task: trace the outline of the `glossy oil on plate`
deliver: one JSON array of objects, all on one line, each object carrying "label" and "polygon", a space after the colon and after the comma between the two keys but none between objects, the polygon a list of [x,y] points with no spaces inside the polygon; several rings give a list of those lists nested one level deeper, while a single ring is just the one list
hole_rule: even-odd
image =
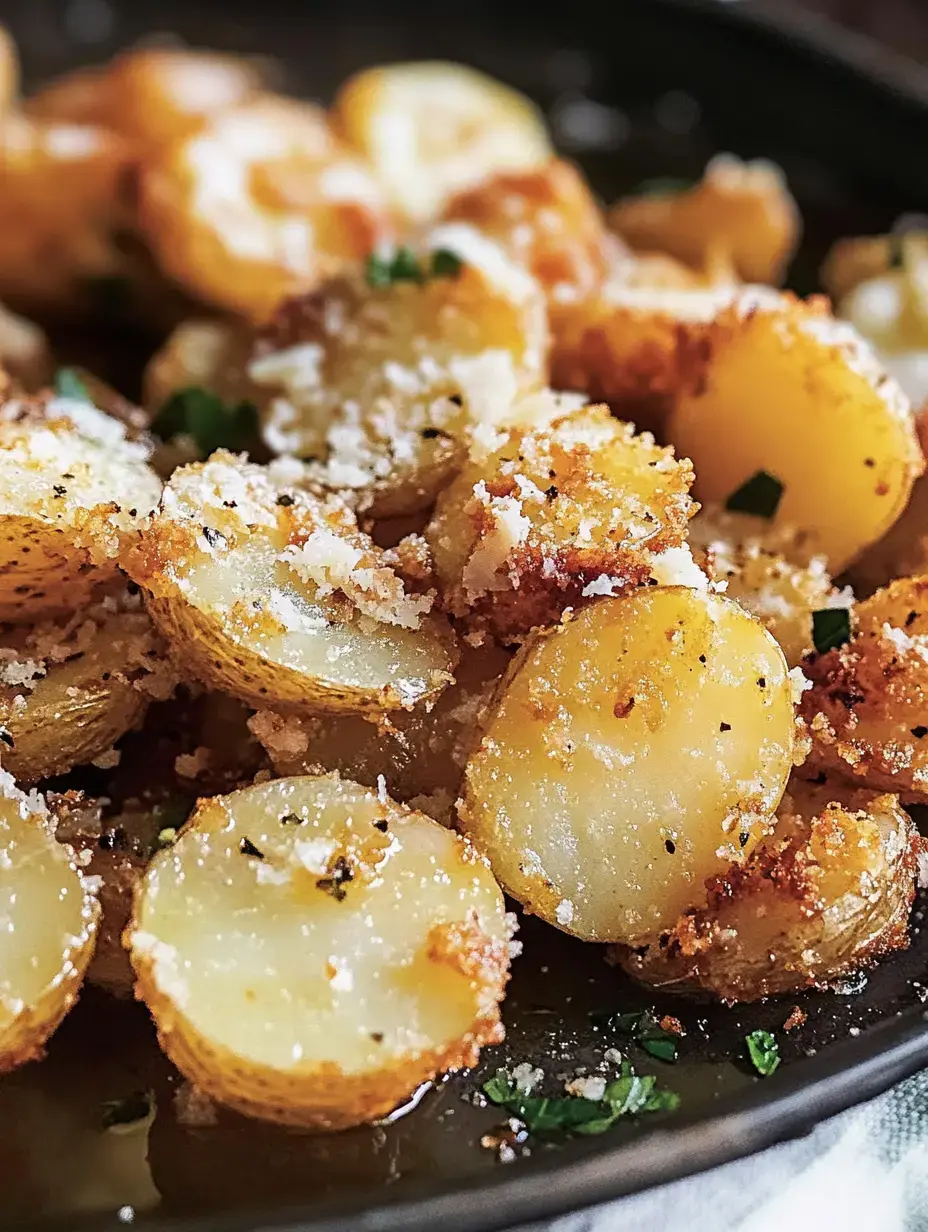
[{"label": "glossy oil on plate", "polygon": [[[656,1000],[606,965],[601,948],[583,945],[531,920],[522,921],[523,948],[504,1009],[508,1041],[485,1055],[481,1069],[443,1081],[390,1123],[324,1138],[294,1133],[220,1113],[214,1126],[183,1125],[176,1114],[183,1084],[157,1049],[144,1009],[87,991],[52,1043],[47,1060],[3,1079],[0,1090],[5,1225],[103,1229],[135,1226],[196,1232],[233,1232],[276,1227],[375,1232],[441,1225],[444,1232],[487,1232],[627,1193],[763,1147],[876,1092],[928,1062],[928,941],[916,903],[912,947],[850,987],[738,1009],[666,996]],[[470,62],[530,92],[547,108],[560,148],[580,161],[607,200],[651,175],[695,176],[716,149],[773,157],[784,166],[805,218],[806,239],[790,281],[805,292],[830,241],[842,234],[884,230],[900,212],[928,208],[928,168],[920,157],[928,124],[928,97],[881,63],[858,64],[808,35],[798,38],[733,6],[629,0],[609,8],[581,0],[559,17],[536,7],[475,2],[454,13],[414,4],[332,4],[105,2],[96,5],[10,0],[2,12],[23,47],[26,73],[34,81],[111,52],[153,31],[174,30],[191,43],[277,55],[294,91],[326,98],[345,75],[367,63],[438,56]],[[583,1067],[595,1071],[610,1047],[629,1047],[596,1025],[595,1014],[640,1008],[676,1015],[685,1030],[675,1065],[629,1049],[636,1067],[680,1094],[678,1111],[625,1122],[603,1136],[559,1144],[531,1143],[503,1164],[491,1143],[502,1114],[474,1096],[496,1067],[527,1062],[542,1067],[552,1092]],[[101,354],[100,368],[130,392],[148,342],[120,337]],[[121,1131],[101,1129],[104,1105],[135,1092],[152,1092],[154,1118]],[[760,1026],[777,1032],[783,1062],[773,1076],[759,1079],[747,1057],[743,1037]],[[807,1019],[788,1033],[782,1026],[797,1003]]]}]

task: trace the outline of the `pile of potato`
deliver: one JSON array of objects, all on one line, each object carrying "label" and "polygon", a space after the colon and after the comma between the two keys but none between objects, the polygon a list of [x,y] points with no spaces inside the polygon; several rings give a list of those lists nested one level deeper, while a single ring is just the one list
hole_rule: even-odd
[{"label": "pile of potato", "polygon": [[[609,957],[646,983],[744,1001],[829,983],[905,944],[922,843],[903,805],[928,799],[928,576],[928,551],[905,572],[893,537],[908,519],[910,549],[928,529],[917,495],[925,462],[911,401],[870,344],[820,296],[805,301],[777,288],[798,240],[798,212],[776,167],[718,157],[697,186],[627,198],[605,213],[580,173],[553,153],[541,115],[516,92],[458,65],[412,64],[367,70],[346,83],[329,110],[274,94],[258,65],[227,56],[165,48],[131,51],[18,98],[12,45],[0,44],[0,298],[44,320],[88,314],[102,285],[117,280],[160,343],[144,374],[144,414],[87,372],[58,371],[40,327],[11,314],[0,325],[0,892],[4,909],[0,1068],[35,1058],[87,979],[148,1005],[165,1052],[199,1089],[246,1114],[321,1130],[381,1117],[436,1074],[474,1064],[481,1047],[498,1042],[516,924],[503,896],[583,941],[609,944]],[[829,264],[829,286],[859,313],[865,277],[902,287],[882,247],[857,243]]]}]

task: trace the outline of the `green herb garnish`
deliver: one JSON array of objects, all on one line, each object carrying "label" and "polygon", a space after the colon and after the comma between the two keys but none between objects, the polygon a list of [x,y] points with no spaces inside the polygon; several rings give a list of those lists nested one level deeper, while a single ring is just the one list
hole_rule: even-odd
[{"label": "green herb garnish", "polygon": [[779,1046],[773,1034],[763,1029],[758,1029],[746,1036],[745,1041],[752,1064],[759,1074],[766,1077],[772,1075],[780,1063]]},{"label": "green herb garnish", "polygon": [[431,273],[432,277],[456,277],[460,274],[463,264],[461,258],[453,251],[446,249],[438,249],[432,254]]},{"label": "green herb garnish", "polygon": [[812,615],[813,631],[813,642],[817,652],[824,653],[831,649],[842,646],[851,639],[850,612],[844,608],[814,610]]},{"label": "green herb garnish", "polygon": [[58,368],[54,381],[55,392],[61,397],[92,404],[93,400],[83,381],[73,368]]},{"label": "green herb garnish", "polygon": [[175,391],[160,408],[151,425],[153,431],[164,440],[181,435],[192,437],[200,454],[205,457],[222,447],[235,451],[244,450],[254,441],[258,431],[258,414],[255,405],[245,399],[234,405],[227,404],[216,394],[200,387],[193,386]]},{"label": "green herb garnish", "polygon": [[160,850],[173,845],[177,837],[177,828],[172,826],[166,827],[160,830],[155,841],[155,850]]},{"label": "green herb garnish", "polygon": [[679,1103],[679,1097],[673,1092],[658,1089],[655,1077],[637,1075],[628,1061],[623,1061],[619,1077],[608,1083],[601,1101],[578,1096],[538,1097],[521,1094],[516,1083],[506,1070],[499,1070],[481,1088],[488,1100],[522,1122],[530,1133],[540,1136],[573,1135],[595,1135],[609,1130],[622,1116],[675,1109]]},{"label": "green herb garnish", "polygon": [[762,470],[756,473],[729,496],[724,504],[728,511],[741,512],[771,520],[777,512],[784,490],[783,484],[773,476]]},{"label": "green herb garnish", "polygon": [[631,1039],[650,1055],[663,1061],[672,1062],[677,1060],[678,1036],[663,1028],[652,1012],[646,1010],[614,1014],[598,1013],[591,1015],[592,1021],[602,1030]]},{"label": "green herb garnish", "polygon": [[120,1127],[128,1127],[147,1120],[153,1116],[155,1111],[155,1103],[152,1091],[139,1090],[122,1099],[107,1101],[102,1105],[101,1128],[105,1131]]},{"label": "green herb garnish", "polygon": [[659,176],[647,178],[639,183],[632,191],[632,195],[642,195],[646,196],[676,194],[689,190],[694,187],[696,181],[682,177]]},{"label": "green herb garnish", "polygon": [[365,277],[369,286],[379,289],[387,288],[399,282],[408,281],[422,283],[429,278],[456,277],[462,269],[463,262],[457,254],[447,249],[438,249],[432,254],[429,266],[425,267],[410,248],[401,246],[388,256],[375,252],[368,256],[365,268]]}]

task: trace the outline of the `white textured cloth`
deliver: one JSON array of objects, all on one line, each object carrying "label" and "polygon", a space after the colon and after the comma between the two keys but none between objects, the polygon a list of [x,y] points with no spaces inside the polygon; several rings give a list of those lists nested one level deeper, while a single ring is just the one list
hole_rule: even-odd
[{"label": "white textured cloth", "polygon": [[[922,1072],[873,1101],[823,1123],[810,1134],[753,1156],[676,1183],[546,1225],[545,1232],[832,1232],[926,1232],[928,1228],[928,1071]],[[521,1232],[541,1232],[540,1226]]]}]

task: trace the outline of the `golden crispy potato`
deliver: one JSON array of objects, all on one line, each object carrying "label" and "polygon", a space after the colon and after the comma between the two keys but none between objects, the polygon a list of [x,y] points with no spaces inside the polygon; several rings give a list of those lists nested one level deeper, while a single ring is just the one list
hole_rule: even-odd
[{"label": "golden crispy potato", "polygon": [[906,801],[928,801],[928,593],[928,576],[898,579],[855,607],[856,634],[847,644],[804,660],[803,670],[814,686],[803,695],[801,712],[808,725],[813,744],[808,763],[810,770],[824,768],[868,788],[898,792]]},{"label": "golden crispy potato", "polygon": [[208,462],[179,468],[168,484],[159,510],[122,563],[132,578],[146,589],[148,609],[180,666],[207,684],[255,705],[296,710],[383,710],[407,708],[436,697],[449,681],[458,656],[454,638],[443,617],[431,612],[434,594],[407,593],[403,581],[369,537],[358,530],[354,515],[336,496],[325,498],[277,482],[275,472],[219,450]]},{"label": "golden crispy potato", "polygon": [[366,166],[334,138],[322,112],[308,104],[269,95],[219,113],[200,131],[169,144],[143,167],[139,208],[142,230],[164,270],[193,295],[218,308],[259,320],[268,316],[285,296],[307,291],[351,261],[361,260],[392,231],[379,186]]},{"label": "golden crispy potato", "polygon": [[420,223],[437,217],[450,196],[497,173],[522,171],[545,163],[552,154],[543,116],[525,96],[466,66],[443,62],[417,62],[367,69],[353,76],[338,90],[333,109],[333,122],[345,136],[373,165],[394,204],[409,220]]},{"label": "golden crispy potato", "polygon": [[43,329],[31,321],[17,314],[0,304],[0,363],[21,388],[30,393],[36,392],[50,384],[54,374],[54,363],[50,343]]},{"label": "golden crispy potato", "polygon": [[554,333],[558,333],[557,318],[561,303],[571,304],[590,295],[602,284],[610,270],[622,257],[622,245],[607,232],[602,212],[581,173],[570,163],[553,158],[542,166],[525,170],[502,171],[455,195],[444,208],[443,221],[467,223],[500,245],[514,261],[530,272],[545,290]]},{"label": "golden crispy potato", "polygon": [[316,716],[287,716],[260,710],[248,725],[267,750],[276,774],[282,777],[337,770],[344,776],[374,789],[382,782],[393,799],[400,800],[450,825],[467,758],[479,736],[484,712],[499,681],[510,662],[512,654],[488,641],[477,648],[463,643],[454,683],[446,689],[433,707],[376,717],[320,715]]},{"label": "golden crispy potato", "polygon": [[131,154],[123,139],[103,128],[46,121],[12,113],[0,118],[0,299],[18,307],[45,313],[71,309],[76,301],[85,302],[91,282],[123,275],[126,262],[113,236],[128,218]]},{"label": "golden crispy potato", "polygon": [[202,802],[172,848],[155,857],[138,892],[127,939],[138,981],[137,994],[151,1009],[163,1049],[185,1075],[205,1093],[249,1115],[319,1130],[340,1128],[381,1117],[434,1075],[476,1063],[480,1047],[503,1039],[498,1007],[508,977],[510,924],[501,894],[486,866],[463,839],[424,816],[336,776],[282,779]]},{"label": "golden crispy potato", "polygon": [[687,912],[661,940],[638,950],[618,949],[616,957],[625,970],[643,982],[672,990],[704,989],[728,1002],[743,1002],[827,985],[908,944],[908,919],[915,892],[917,856],[924,844],[896,796],[851,789],[842,784],[815,785],[794,780],[779,807],[776,832],[756,849],[746,863],[708,881],[706,906]]},{"label": "golden crispy potato", "polygon": [[116,997],[131,997],[135,980],[128,954],[122,943],[122,935],[130,919],[135,888],[141,879],[154,851],[159,849],[159,834],[164,831],[166,838],[186,817],[185,811],[161,806],[146,808],[137,805],[114,814],[104,812],[105,801],[84,799],[80,792],[70,791],[59,795],[49,794],[48,801],[57,839],[75,852],[85,877],[99,882],[96,894],[100,907],[94,952],[86,973],[87,982],[104,989]]},{"label": "golden crispy potato", "polygon": [[4,922],[0,935],[0,1072],[7,1072],[26,1062],[41,1058],[47,1041],[75,1001],[94,948],[99,905],[74,858],[75,853],[55,840],[53,823],[42,797],[33,791],[27,796],[17,789],[10,774],[0,770],[0,914]]},{"label": "golden crispy potato", "polygon": [[775,521],[815,531],[832,573],[837,573],[886,531],[901,514],[925,462],[915,432],[910,404],[898,384],[888,377],[871,350],[850,325],[832,319],[823,300],[803,302],[784,296],[777,306],[733,304],[691,340],[686,376],[667,424],[667,435],[681,452],[692,458],[696,472],[695,495],[708,503],[721,503],[759,472],[767,472],[783,486]]},{"label": "golden crispy potato", "polygon": [[790,666],[794,668],[813,647],[813,613],[819,609],[850,605],[853,596],[846,591],[838,592],[832,584],[823,556],[810,554],[812,537],[786,527],[772,528],[765,519],[714,508],[703,508],[690,523],[689,540],[697,559],[713,581],[725,583],[725,595],[739,602],[760,620],[779,643]]},{"label": "golden crispy potato", "polygon": [[790,685],[782,652],[760,623],[733,602],[715,594],[672,586],[641,589],[622,599],[602,599],[553,631],[538,634],[522,648],[502,685],[479,746],[468,762],[461,815],[464,830],[487,856],[502,886],[530,912],[583,939],[640,944],[671,926],[682,912],[700,901],[704,880],[745,858],[769,825],[792,767],[794,719]]},{"label": "golden crispy potato", "polygon": [[115,559],[122,536],[132,532],[158,501],[161,483],[147,465],[150,448],[144,441],[127,440],[125,427],[86,402],[48,396],[29,400],[11,397],[0,404],[0,620],[16,623],[71,612],[89,602],[95,592],[112,581],[116,572]]},{"label": "golden crispy potato", "polygon": [[613,419],[606,406],[584,408],[535,429],[512,428],[500,433],[490,455],[472,460],[440,495],[425,535],[432,549],[444,608],[473,627],[490,629],[501,640],[558,620],[564,609],[595,595],[616,594],[647,581],[655,556],[684,543],[688,518],[694,510],[688,494],[693,477],[688,460],[676,461],[671,450],[658,447],[649,435],[635,436],[633,426]]},{"label": "golden crispy potato", "polygon": [[543,385],[547,342],[543,296],[535,283],[492,244],[466,226],[454,224],[435,231],[430,241],[433,250],[457,253],[464,264],[452,274],[371,287],[360,272],[327,285],[312,296],[285,304],[261,343],[248,375],[267,390],[263,407],[265,441],[272,451],[317,459],[313,471],[326,486],[356,492],[360,508],[381,519],[427,508],[464,460],[463,440],[474,425],[495,425],[508,415],[515,399]]},{"label": "golden crispy potato", "polygon": [[19,88],[19,61],[15,43],[12,37],[5,27],[0,26],[0,117],[6,112],[16,99]]},{"label": "golden crispy potato", "polygon": [[98,125],[129,137],[142,157],[168,142],[198,131],[212,116],[249,100],[262,86],[262,74],[257,65],[240,57],[175,47],[141,47],[122,52],[104,66],[78,69],[52,82],[25,101],[28,114],[69,123]]},{"label": "golden crispy potato", "polygon": [[173,686],[173,675],[166,662],[163,650],[139,601],[126,596],[108,599],[67,619],[30,626],[0,626],[0,738],[5,746],[0,752],[3,767],[23,783],[32,783],[89,763],[102,755],[108,760],[115,740],[140,723],[153,697],[167,697]]},{"label": "golden crispy potato", "polygon": [[696,269],[703,269],[722,255],[745,282],[780,284],[798,242],[801,223],[799,211],[778,166],[763,160],[744,162],[733,155],[721,154],[710,160],[699,183],[679,191],[659,191],[620,200],[609,213],[609,225],[635,250],[658,250],[669,254]]},{"label": "golden crispy potato", "polygon": [[200,388],[213,392],[229,405],[250,401],[257,405],[265,393],[250,381],[246,371],[253,345],[253,331],[247,323],[233,318],[193,318],[181,322],[171,333],[146,366],[143,376],[143,403],[151,415],[155,415],[173,394],[186,389]]}]

